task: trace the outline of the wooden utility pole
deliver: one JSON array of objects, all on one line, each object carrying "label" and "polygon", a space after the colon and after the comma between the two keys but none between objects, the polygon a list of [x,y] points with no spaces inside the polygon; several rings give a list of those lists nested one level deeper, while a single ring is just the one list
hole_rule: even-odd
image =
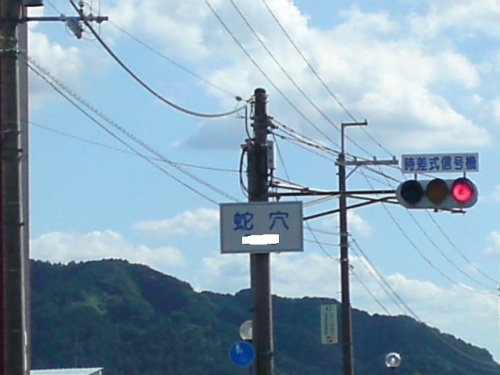
[{"label": "wooden utility pole", "polygon": [[[272,305],[270,287],[270,253],[250,254],[250,268],[251,280],[253,340],[256,356],[253,367],[255,375],[272,375],[274,371],[274,361],[272,311]],[[254,90],[254,111],[253,122],[254,138],[249,142],[247,150],[248,186],[249,202],[257,202],[268,201],[268,194],[269,182],[267,156],[267,138],[270,122],[266,110],[267,99],[266,90],[259,88]]]}]

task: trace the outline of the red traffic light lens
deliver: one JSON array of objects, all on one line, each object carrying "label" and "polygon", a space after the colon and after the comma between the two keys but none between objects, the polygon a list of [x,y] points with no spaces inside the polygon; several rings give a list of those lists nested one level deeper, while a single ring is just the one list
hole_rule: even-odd
[{"label": "red traffic light lens", "polygon": [[462,203],[466,202],[473,197],[474,193],[474,186],[472,182],[466,178],[459,178],[453,182],[451,190],[452,197],[458,202]]}]

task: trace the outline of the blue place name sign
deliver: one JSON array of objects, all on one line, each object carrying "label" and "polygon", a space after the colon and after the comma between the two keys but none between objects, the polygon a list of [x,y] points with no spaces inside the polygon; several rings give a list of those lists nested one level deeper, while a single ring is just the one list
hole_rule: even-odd
[{"label": "blue place name sign", "polygon": [[478,153],[454,153],[452,154],[422,154],[402,155],[402,169],[403,173],[424,173],[471,172],[479,172],[479,157]]}]

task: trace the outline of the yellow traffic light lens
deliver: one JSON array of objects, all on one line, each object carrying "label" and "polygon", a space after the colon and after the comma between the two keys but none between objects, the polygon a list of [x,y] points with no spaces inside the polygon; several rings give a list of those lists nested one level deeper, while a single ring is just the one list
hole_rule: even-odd
[{"label": "yellow traffic light lens", "polygon": [[449,191],[447,183],[441,179],[434,179],[428,183],[426,190],[426,195],[429,200],[435,204],[438,204],[444,201],[448,195]]},{"label": "yellow traffic light lens", "polygon": [[474,187],[471,181],[465,178],[460,178],[455,180],[452,186],[451,191],[452,196],[457,202],[464,203],[473,197],[474,193]]}]

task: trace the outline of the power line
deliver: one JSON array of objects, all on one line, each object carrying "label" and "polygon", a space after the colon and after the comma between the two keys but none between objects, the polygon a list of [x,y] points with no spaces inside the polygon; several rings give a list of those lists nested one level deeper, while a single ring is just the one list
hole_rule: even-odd
[{"label": "power line", "polygon": [[[469,259],[463,253],[451,239],[444,230],[435,219],[432,214],[426,211],[427,215],[433,222],[435,226],[446,240],[459,255],[466,261],[469,266],[473,268],[484,277],[490,281],[497,285],[498,281],[493,278],[485,273]],[[484,284],[479,281],[474,279],[455,264],[435,243],[432,239],[425,231],[412,213],[409,210],[408,213],[412,219],[422,232],[447,261],[461,273],[476,283],[485,287],[491,290],[497,289],[492,287]],[[400,169],[399,171],[404,177],[404,175]]]},{"label": "power line", "polygon": [[[317,142],[286,125],[274,119],[272,120],[279,125],[274,128],[273,133],[280,138],[290,142],[302,148],[307,149],[304,145],[312,148],[307,150],[331,162],[338,163],[338,160],[326,157],[326,155],[338,155],[338,151],[332,149],[327,146]],[[360,167],[365,169],[370,172],[385,177],[385,181],[379,180],[372,177],[367,177],[373,180],[391,187],[394,186],[388,181],[390,180],[400,183],[400,180],[393,177],[379,170],[368,165],[361,165]],[[348,154],[351,160],[369,160],[369,159],[349,154]],[[284,136],[276,133],[276,131],[281,131],[288,135]],[[324,155],[314,151],[311,149],[316,149],[325,153]]]},{"label": "power line", "polygon": [[[187,171],[179,165],[169,159],[116,123],[108,118],[102,113],[82,98],[73,92],[54,77],[43,68],[34,62],[32,58],[26,57],[24,53],[20,51],[20,56],[25,58],[30,69],[45,81],[61,95],[93,121],[116,139],[134,152],[141,156],[139,152],[122,140],[96,120],[70,99],[63,91],[67,92],[68,94],[90,110],[99,117],[119,131],[127,137],[141,146],[154,155],[189,177],[212,190],[234,201],[238,201],[238,199],[216,187]],[[164,170],[152,161],[144,158],[150,163],[162,170],[174,179],[189,189],[213,203],[217,204],[217,202],[196,190]],[[33,65],[37,68],[36,70]]]},{"label": "power line", "polygon": [[[352,238],[352,242],[361,253],[363,255],[362,259],[364,259],[370,267],[377,275],[374,279],[378,282],[378,278],[386,287],[381,286],[384,292],[392,299],[392,295],[402,303],[395,302],[398,307],[406,309],[415,320],[423,324],[425,324],[421,318],[416,314],[396,291],[387,281],[383,275],[378,270],[369,259],[366,254],[355,240]],[[446,346],[462,356],[464,358],[468,358],[474,366],[480,367],[488,372],[493,370],[494,364],[477,359],[462,351],[449,342],[443,339],[442,334],[429,327],[429,331]],[[390,294],[385,287],[392,292]]]},{"label": "power line", "polygon": [[467,257],[465,255],[457,246],[446,233],[443,229],[435,219],[428,211],[427,213],[428,215],[431,219],[437,228],[456,252],[468,263],[468,265],[474,269],[483,276],[497,285],[498,284],[498,280],[496,280],[492,277],[485,273],[477,266]]},{"label": "power line", "polygon": [[70,2],[83,20],[85,24],[89,29],[97,40],[109,55],[139,84],[145,89],[162,102],[182,112],[193,116],[205,118],[217,118],[226,117],[241,111],[245,106],[240,107],[228,112],[213,114],[200,113],[180,106],[165,98],[153,89],[134,73],[111,49],[103,40],[88,21],[80,9],[79,10],[72,0]]},{"label": "power line", "polygon": [[309,61],[304,55],[301,50],[294,41],[290,35],[286,30],[273,11],[269,6],[265,0],[261,0],[274,20],[294,48],[301,57],[311,71],[316,77],[322,85],[331,96],[350,118],[352,121],[357,122],[357,121],[354,117],[341,102],[338,98],[330,89],[314,68]]},{"label": "power line", "polygon": [[152,47],[129,32],[119,26],[115,23],[110,20],[108,22],[124,34],[142,46],[178,68],[184,71],[208,85],[218,90],[239,101],[241,100],[241,96],[236,95],[228,90],[206,79],[200,75],[165,55]]},{"label": "power line", "polygon": [[[339,259],[331,255],[325,248],[325,246],[329,246],[338,247],[340,244],[333,244],[320,242],[317,236],[316,237],[316,232],[321,233],[333,235],[337,234],[329,231],[316,228],[312,228],[310,224],[306,220],[306,226],[313,238],[313,240],[305,240],[306,242],[310,242],[316,244],[327,257],[333,260],[337,263],[339,262]],[[371,296],[380,307],[389,314],[389,312],[377,297],[373,294],[362,280],[355,272],[351,273],[356,277],[362,286]],[[287,179],[290,179],[284,163],[284,160],[278,147],[276,145],[277,149],[278,156],[285,172]],[[274,144],[277,145],[276,139]]]},{"label": "power line", "polygon": [[247,26],[258,41],[275,63],[294,86],[302,95],[308,103],[312,105],[323,118],[338,131],[340,131],[339,127],[317,106],[305,92],[301,87],[286,70],[283,66],[277,59],[274,54],[270,50],[262,39],[258,34],[233,0],[230,1],[233,7]]},{"label": "power line", "polygon": [[[388,216],[404,237],[411,246],[420,256],[427,264],[444,278],[454,285],[467,291],[472,293],[481,294],[491,294],[487,292],[478,291],[465,285],[458,282],[446,274],[438,267],[424,254],[399,223],[394,216],[386,206],[386,204],[382,202],[382,206]],[[372,185],[366,177],[362,170],[361,173],[365,178],[367,182],[373,190]]]},{"label": "power line", "polygon": [[475,279],[465,272],[452,260],[441,249],[424,229],[416,219],[414,215],[408,209],[407,211],[412,220],[419,229],[433,246],[443,257],[446,261],[452,265],[457,271],[470,280],[482,286],[492,290],[496,290],[496,288],[490,287]]},{"label": "power line", "polygon": [[49,85],[72,105],[76,108],[81,112],[93,122],[119,142],[128,148],[138,156],[142,157],[146,161],[185,187],[192,191],[196,194],[209,201],[217,205],[217,202],[192,187],[181,180],[174,176],[163,168],[155,163],[150,159],[141,154],[141,153],[132,146],[123,140],[98,121],[88,113],[80,106],[75,102],[59,88],[56,85],[49,81],[39,72],[30,65],[28,63],[28,67],[36,74],[41,78],[45,80]]},{"label": "power line", "polygon": [[236,37],[229,28],[209,2],[208,0],[205,0],[206,5],[207,5],[216,18],[220,23],[233,40],[259,71],[275,89],[296,112],[306,121],[310,124],[323,136],[333,144],[337,147],[339,146],[324,132],[315,124],[304,115],[297,107],[273,81],[270,77],[260,66]]},{"label": "power line", "polygon": [[[165,162],[163,159],[156,157],[150,157],[146,155],[142,154],[139,155],[135,152],[130,151],[111,146],[106,144],[94,141],[80,137],[43,125],[30,121],[30,124],[37,127],[71,139],[110,150],[135,156],[139,156],[143,157],[148,158],[154,161]],[[233,173],[237,173],[239,171],[232,169],[220,168],[187,163],[172,161],[177,165],[190,168],[207,170],[212,171]]]},{"label": "power line", "polygon": [[333,149],[312,139],[288,126],[283,123],[273,119],[273,121],[279,125],[275,127],[276,130],[280,130],[286,133],[296,139],[301,141],[304,140],[303,144],[308,144],[314,147],[322,150],[336,156],[339,154],[339,151]]},{"label": "power line", "polygon": [[[350,118],[353,122],[358,122],[354,116],[350,112],[346,107],[338,98],[320,76],[309,61],[302,52],[289,33],[288,33],[283,25],[265,0],[262,1],[269,13],[288,40],[302,59],[306,64],[310,70],[324,88],[334,100],[344,111]],[[380,142],[373,137],[370,132],[363,127],[362,129],[377,145],[379,147],[387,153],[387,154],[392,155]],[[347,136],[345,137],[351,141],[351,142],[361,150],[367,152],[366,150]]]},{"label": "power line", "polygon": [[[467,262],[467,264],[475,270],[484,277],[496,285],[499,281],[487,274],[483,271],[477,266],[467,257],[465,255],[452,240],[448,234],[444,230],[436,220],[430,212],[426,211],[428,216],[433,222],[435,226],[443,236],[446,240],[459,255],[463,259]],[[425,174],[422,173],[422,175],[432,178],[435,178],[435,175]],[[400,173],[404,178],[404,173],[398,168]]]}]

